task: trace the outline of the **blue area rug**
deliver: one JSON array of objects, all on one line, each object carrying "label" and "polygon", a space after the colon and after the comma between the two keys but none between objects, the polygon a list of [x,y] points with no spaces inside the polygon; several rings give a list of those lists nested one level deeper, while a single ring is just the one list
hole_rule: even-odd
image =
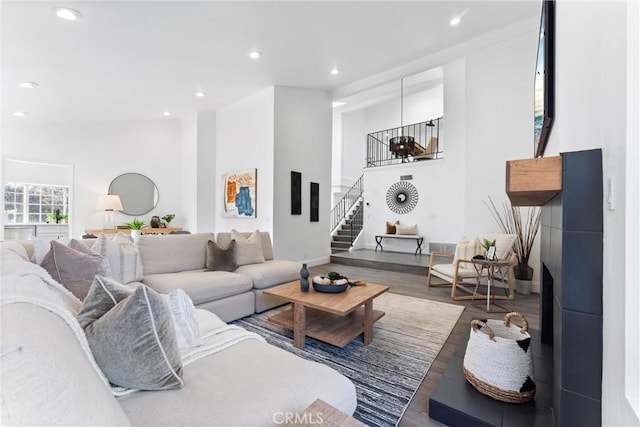
[{"label": "blue area rug", "polygon": [[301,357],[328,365],[349,378],[356,386],[358,404],[354,417],[369,426],[393,426],[397,424],[432,363],[450,334],[464,308],[460,306],[404,296],[387,292],[374,300],[374,308],[386,312],[385,316],[374,324],[373,341],[369,346],[364,346],[360,337],[341,349],[310,338],[306,338],[306,348],[302,350],[292,347],[293,332],[267,322],[267,318],[284,308],[276,309],[239,320],[232,323],[261,335],[271,344],[291,352]]}]

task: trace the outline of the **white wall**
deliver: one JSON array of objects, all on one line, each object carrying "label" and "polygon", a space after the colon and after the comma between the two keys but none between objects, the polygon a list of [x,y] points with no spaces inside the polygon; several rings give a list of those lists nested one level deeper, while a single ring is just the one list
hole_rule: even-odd
[{"label": "white wall", "polygon": [[[234,229],[241,231],[252,231],[258,229],[271,232],[273,237],[273,211],[274,189],[273,181],[274,165],[274,88],[270,87],[218,111],[216,116],[215,182],[211,188],[215,195],[215,223],[216,231],[227,231]],[[257,218],[230,218],[222,216],[223,208],[222,175],[231,172],[246,170],[257,167]]]},{"label": "white wall", "polygon": [[197,192],[198,184],[197,169],[195,165],[197,165],[198,133],[197,134],[198,120],[197,113],[192,113],[187,116],[182,118],[181,125],[181,172],[182,204],[185,208],[184,229],[191,231],[195,231],[197,226]]},{"label": "white wall", "polygon": [[[442,96],[447,137],[444,147],[444,159],[382,168],[373,168],[365,172],[365,198],[371,205],[366,209],[365,231],[359,243],[367,247],[375,247],[374,235],[383,232],[385,222],[397,218],[402,222],[417,223],[426,241],[455,243],[464,235],[471,237],[499,230],[484,202],[490,195],[497,204],[505,199],[505,161],[533,156],[533,73],[535,66],[537,28],[532,26],[531,30],[502,42],[485,47],[444,66]],[[420,201],[414,212],[398,217],[387,208],[384,197],[389,186],[404,174],[414,174],[413,182],[420,194]],[[391,250],[412,252],[409,242],[390,241],[384,245]],[[385,109],[367,109],[367,117],[379,123],[384,123]],[[392,117],[393,109],[388,108],[385,113]],[[531,259],[531,265],[537,265],[537,259]]]},{"label": "white wall", "polygon": [[[106,194],[111,180],[124,172],[137,172],[148,176],[159,189],[159,202],[157,207],[147,215],[139,216],[148,224],[152,215],[162,216],[168,213],[176,213],[175,224],[179,226],[183,224],[185,212],[182,205],[180,165],[181,145],[181,123],[177,120],[113,122],[51,123],[43,124],[32,124],[27,117],[23,122],[4,123],[2,134],[4,159],[13,159],[74,165],[74,200],[71,216],[71,236],[80,237],[85,229],[103,228],[104,212],[96,208],[98,195]],[[133,218],[116,212],[116,220],[118,225]]]},{"label": "white wall", "polygon": [[[627,153],[636,153],[636,158],[630,162],[637,171],[637,129],[638,125],[637,106],[638,17],[636,4],[631,9],[636,13],[628,16],[625,2],[563,2],[557,2],[556,79],[556,119],[545,155],[549,156],[563,152],[602,148],[605,197],[603,201],[604,217],[603,341],[602,424],[606,426],[639,425],[638,412],[640,405],[638,401],[638,312],[640,305],[637,296],[638,276],[625,277],[626,262],[633,262],[631,271],[637,273],[637,259],[626,259],[625,248],[629,238],[634,244],[637,255],[638,234],[630,235],[625,226],[627,213],[626,186],[627,173],[625,169]],[[627,89],[627,81],[635,82],[635,92],[629,95],[636,103],[635,116],[630,117],[631,123],[627,123]],[[608,178],[615,178],[616,210],[611,210],[606,206]],[[635,76],[626,76],[627,61],[635,62]],[[630,202],[637,207],[637,191]],[[626,42],[632,43],[635,48],[627,52]],[[636,139],[627,139],[627,134],[635,135]],[[628,31],[627,24],[634,28],[634,33]],[[634,38],[626,39],[631,34]]]},{"label": "white wall", "polygon": [[342,114],[342,140],[340,158],[343,159],[341,167],[341,183],[345,188],[341,189],[345,192],[349,190],[362,174],[363,169],[365,165],[367,133],[371,131],[366,122],[366,110],[362,109]]},{"label": "white wall", "polygon": [[[331,193],[332,110],[328,92],[285,87],[276,87],[274,118],[275,140],[273,212],[273,234],[274,254],[276,258],[308,262],[311,266],[328,262],[330,249],[329,220]],[[291,215],[290,190],[290,174],[292,170],[302,172],[302,215]],[[319,183],[320,194],[319,207],[319,222],[310,222],[310,182]]]},{"label": "white wall", "polygon": [[217,189],[216,184],[216,179],[217,173],[215,160],[216,144],[216,124],[217,116],[215,111],[198,112],[197,137],[197,158],[196,162],[197,172],[197,187],[196,196],[197,200],[196,209],[197,216],[196,221],[195,231],[200,232],[206,232],[215,230],[215,214]]},{"label": "white wall", "polygon": [[[443,115],[443,88],[441,85],[434,88],[410,94],[404,96],[403,103],[403,116],[402,125],[408,125],[423,122]],[[366,115],[366,133],[374,132],[393,128],[400,127],[401,123],[401,108],[400,89],[398,86],[398,97],[370,107],[365,109]]]}]

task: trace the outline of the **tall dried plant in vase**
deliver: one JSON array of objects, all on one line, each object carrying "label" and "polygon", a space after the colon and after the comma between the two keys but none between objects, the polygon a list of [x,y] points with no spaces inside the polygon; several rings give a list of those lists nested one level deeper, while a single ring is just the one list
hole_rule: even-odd
[{"label": "tall dried plant in vase", "polygon": [[523,222],[522,208],[512,206],[508,203],[503,201],[501,210],[498,209],[491,198],[489,196],[489,202],[484,202],[488,208],[494,219],[503,233],[516,235],[516,240],[514,244],[514,249],[517,259],[517,264],[514,268],[514,275],[517,280],[532,280],[533,274],[533,269],[529,264],[529,260],[535,238],[540,227],[542,210],[538,207],[527,207]]}]

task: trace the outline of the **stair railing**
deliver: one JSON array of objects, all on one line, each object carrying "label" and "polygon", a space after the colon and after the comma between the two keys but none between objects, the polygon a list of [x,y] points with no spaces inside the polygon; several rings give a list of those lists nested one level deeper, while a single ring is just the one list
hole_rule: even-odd
[{"label": "stair railing", "polygon": [[331,227],[332,233],[340,225],[354,205],[361,196],[364,190],[363,183],[363,174],[353,185],[331,211]]},{"label": "stair railing", "polygon": [[[441,135],[440,130],[444,125],[444,117],[438,117],[427,121],[374,132],[368,134],[367,139],[366,168],[392,164],[444,158],[440,139]],[[393,149],[398,146],[393,144],[393,140],[400,137],[406,137],[412,139],[410,150],[404,151],[404,155]]]},{"label": "stair railing", "polygon": [[350,235],[351,247],[360,233],[363,228],[363,205],[360,205],[352,214],[350,219],[347,220],[347,223],[351,225],[350,230]]}]

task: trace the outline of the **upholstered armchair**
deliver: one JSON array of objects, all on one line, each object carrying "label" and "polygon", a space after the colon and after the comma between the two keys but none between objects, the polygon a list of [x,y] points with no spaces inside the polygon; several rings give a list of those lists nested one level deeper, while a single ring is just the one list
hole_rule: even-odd
[{"label": "upholstered armchair", "polygon": [[[456,300],[469,300],[474,299],[473,293],[482,278],[487,277],[487,271],[483,269],[477,270],[471,260],[477,255],[486,255],[479,238],[470,241],[464,236],[457,245],[454,253],[431,253],[427,282],[428,287],[437,286],[451,286],[451,299]],[[496,255],[497,259],[512,261],[513,266],[517,262],[512,249],[516,236],[508,234],[488,234],[482,237],[496,242]],[[508,290],[508,299],[514,299],[514,278],[512,265],[503,272]],[[451,263],[436,263],[439,257],[453,258]],[[445,281],[445,283],[432,283],[432,275]]]}]

